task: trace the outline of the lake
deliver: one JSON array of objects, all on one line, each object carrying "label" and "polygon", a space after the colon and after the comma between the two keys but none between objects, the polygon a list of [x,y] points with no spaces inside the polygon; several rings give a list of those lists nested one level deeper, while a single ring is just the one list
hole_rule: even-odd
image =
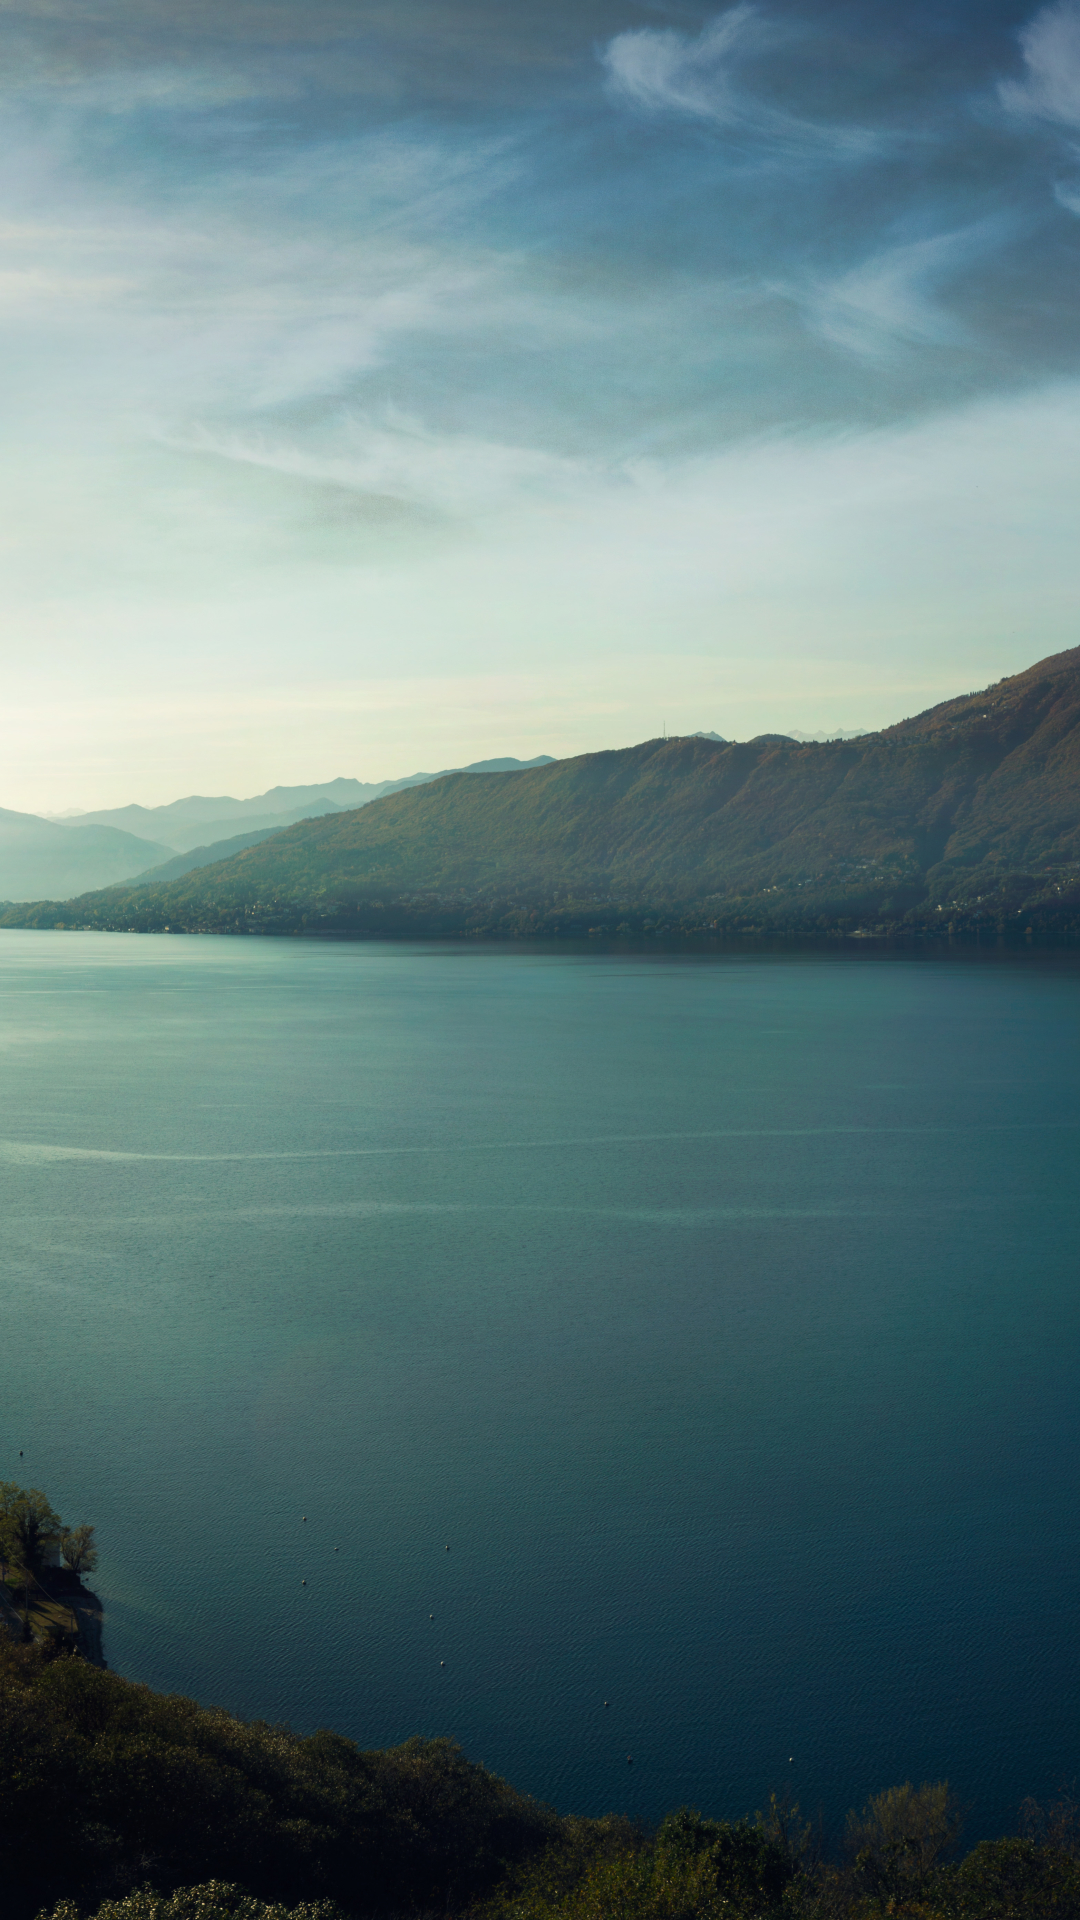
[{"label": "lake", "polygon": [[0,1291],[0,1475],[46,1488],[66,1520],[98,1523],[108,1660],[120,1673],[306,1731],[327,1724],[370,1746],[447,1731],[473,1756],[566,1811],[658,1814],[681,1802],[737,1817],[785,1786],[830,1821],[887,1784],[946,1775],[972,1807],[969,1838],[1012,1825],[1021,1795],[1047,1792],[1078,1771],[1080,1506],[1080,960],[1021,952],[544,950],[3,932],[0,936],[2,1284]]}]

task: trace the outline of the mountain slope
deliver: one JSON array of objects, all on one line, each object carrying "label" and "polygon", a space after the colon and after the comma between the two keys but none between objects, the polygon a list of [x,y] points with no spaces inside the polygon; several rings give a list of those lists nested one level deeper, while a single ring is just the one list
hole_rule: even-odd
[{"label": "mountain slope", "polygon": [[[244,799],[227,796],[190,796],[151,809],[135,804],[77,816],[72,825],[98,824],[114,827],[163,841],[171,851],[182,853],[240,833],[269,830],[323,814],[364,806],[386,794],[444,777],[441,773],[422,772],[394,780],[371,783],[340,777],[319,785],[274,787],[263,794]],[[509,758],[479,762],[464,771],[506,771],[545,763],[549,756],[540,756],[536,761],[522,762]]]},{"label": "mountain slope", "polygon": [[203,867],[224,861],[251,846],[257,845],[282,829],[269,826],[233,836],[178,853],[171,859],[132,877],[132,885],[162,885]]},{"label": "mountain slope", "polygon": [[65,896],[107,886],[126,879],[170,856],[171,848],[113,828],[81,824],[60,825],[32,815],[0,809],[0,899],[14,900]]},{"label": "mountain slope", "polygon": [[459,774],[288,829],[228,860],[166,886],[76,902],[80,924],[339,928],[344,931],[421,927],[521,925],[524,908],[563,915],[574,902],[608,925],[628,908],[695,908],[696,924],[828,924],[848,917],[1017,912],[1080,913],[1080,650],[1074,648],[980,693],[953,700],[882,732],[851,740],[802,744],[772,734],[744,744],[685,738],[594,754],[510,775]]}]

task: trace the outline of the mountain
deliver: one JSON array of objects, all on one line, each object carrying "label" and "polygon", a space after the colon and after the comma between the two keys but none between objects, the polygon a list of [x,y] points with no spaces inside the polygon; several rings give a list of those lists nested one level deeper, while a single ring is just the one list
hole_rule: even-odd
[{"label": "mountain", "polygon": [[855,739],[864,737],[866,729],[823,731],[809,733],[795,729],[788,737],[800,743]]},{"label": "mountain", "polygon": [[62,917],[50,903],[24,913],[23,922],[232,930],[322,930],[349,933],[631,928],[643,925],[794,927],[1007,922],[1080,926],[1080,648],[1052,657],[980,694],[964,695],[878,733],[824,743],[800,743],[776,733],[738,744],[689,736],[584,756],[506,775],[464,772],[286,829],[224,861],[167,884],[113,891],[69,904]]},{"label": "mountain", "polygon": [[0,809],[0,899],[23,900],[45,896],[60,897],[102,887],[127,879],[168,856],[170,848],[109,826],[87,825],[80,819],[61,825],[32,815]]},{"label": "mountain", "polygon": [[[109,826],[164,842],[170,852],[180,853],[206,846],[241,831],[248,833],[279,828],[300,820],[363,806],[386,794],[444,777],[439,773],[421,772],[395,780],[370,784],[342,776],[316,786],[279,786],[245,800],[226,796],[191,796],[150,809],[136,804],[79,815],[67,824]],[[465,771],[509,771],[548,763],[549,755],[526,762],[505,758],[475,763]]]},{"label": "mountain", "polygon": [[132,877],[132,885],[161,884],[176,879],[199,868],[225,860],[251,846],[256,845],[281,830],[280,826],[269,826],[206,844],[175,855],[172,859]]},{"label": "mountain", "polygon": [[[339,810],[339,803],[322,790],[277,789],[247,801],[224,796],[192,796],[151,809],[137,804],[80,815],[66,821],[65,825],[83,827],[89,824],[121,829],[156,841],[172,853],[184,852],[199,842],[206,844],[234,834],[239,830],[280,829],[299,820]],[[328,783],[362,790],[363,783],[346,781]],[[354,807],[365,802],[352,796],[346,804]],[[299,801],[280,797],[300,793]]]}]

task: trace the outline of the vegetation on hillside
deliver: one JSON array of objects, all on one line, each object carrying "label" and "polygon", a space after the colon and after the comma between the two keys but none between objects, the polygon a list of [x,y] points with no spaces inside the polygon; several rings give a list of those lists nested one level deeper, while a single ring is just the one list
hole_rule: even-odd
[{"label": "vegetation on hillside", "polygon": [[20,1647],[0,1639],[0,1882],[12,1920],[85,1920],[374,1920],[374,1916],[467,1915],[470,1920],[872,1920],[890,1913],[912,1920],[1065,1920],[1080,1913],[1080,1822],[1075,1802],[1026,1809],[1022,1834],[980,1845],[957,1861],[958,1809],[946,1783],[908,1784],[874,1797],[849,1822],[831,1858],[797,1808],[775,1799],[755,1818],[720,1822],[683,1808],[650,1833],[623,1818],[562,1818],[467,1759],[450,1740],[417,1738],[391,1750],[366,1752],[330,1731],[304,1737],[151,1691],[47,1646]]},{"label": "vegetation on hillside", "polygon": [[74,1527],[65,1526],[46,1496],[40,1489],[25,1489],[12,1482],[0,1481],[0,1566],[15,1574],[28,1573],[35,1577],[42,1574],[50,1548],[57,1548],[65,1564],[75,1574],[93,1571],[98,1559],[93,1526],[84,1523]]},{"label": "vegetation on hillside", "polygon": [[164,884],[117,887],[68,902],[9,908],[0,924],[213,932],[319,932],[344,936],[462,934],[642,933],[663,925],[685,932],[788,928],[1026,924],[1080,927],[1080,649],[1073,649],[981,693],[954,700],[893,728],[853,740],[802,744],[771,734],[745,744],[686,737],[591,755],[513,774],[461,773],[286,829],[228,859]]},{"label": "vegetation on hillside", "polygon": [[7,1598],[0,1610],[9,1620],[12,1606],[19,1614],[21,1639],[28,1641],[44,1637],[69,1647],[80,1643],[80,1625],[69,1604],[55,1594],[56,1574],[49,1564],[59,1554],[68,1572],[67,1588],[82,1594],[81,1576],[92,1572],[98,1560],[92,1525],[65,1526],[44,1493],[37,1489],[25,1489],[12,1482],[0,1481],[0,1583]]},{"label": "vegetation on hillside", "polygon": [[462,1905],[492,1892],[515,1863],[551,1844],[560,1829],[555,1816],[468,1760],[447,1740],[415,1740],[389,1752],[367,1753],[329,1731],[304,1738],[262,1723],[249,1724],[176,1696],[164,1696],[45,1646],[24,1648],[0,1641],[0,1851],[3,1884],[28,1915],[52,1899],[94,1900],[149,1884],[163,1891],[214,1879],[238,1884],[260,1899],[287,1903],[330,1898],[349,1913],[366,1914]]}]

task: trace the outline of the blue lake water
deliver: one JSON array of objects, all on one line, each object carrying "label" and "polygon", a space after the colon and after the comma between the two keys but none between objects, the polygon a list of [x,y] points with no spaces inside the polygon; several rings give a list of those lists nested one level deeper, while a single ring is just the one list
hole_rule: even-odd
[{"label": "blue lake water", "polygon": [[0,933],[0,1475],[46,1487],[66,1518],[98,1523],[108,1659],[122,1673],[305,1730],[326,1723],[371,1746],[436,1731],[563,1810],[658,1813],[680,1802],[738,1816],[786,1784],[828,1818],[894,1781],[947,1775],[972,1806],[972,1834],[1011,1824],[1018,1801],[1080,1771],[1080,965],[1067,957],[858,952],[685,954],[366,945]]}]

